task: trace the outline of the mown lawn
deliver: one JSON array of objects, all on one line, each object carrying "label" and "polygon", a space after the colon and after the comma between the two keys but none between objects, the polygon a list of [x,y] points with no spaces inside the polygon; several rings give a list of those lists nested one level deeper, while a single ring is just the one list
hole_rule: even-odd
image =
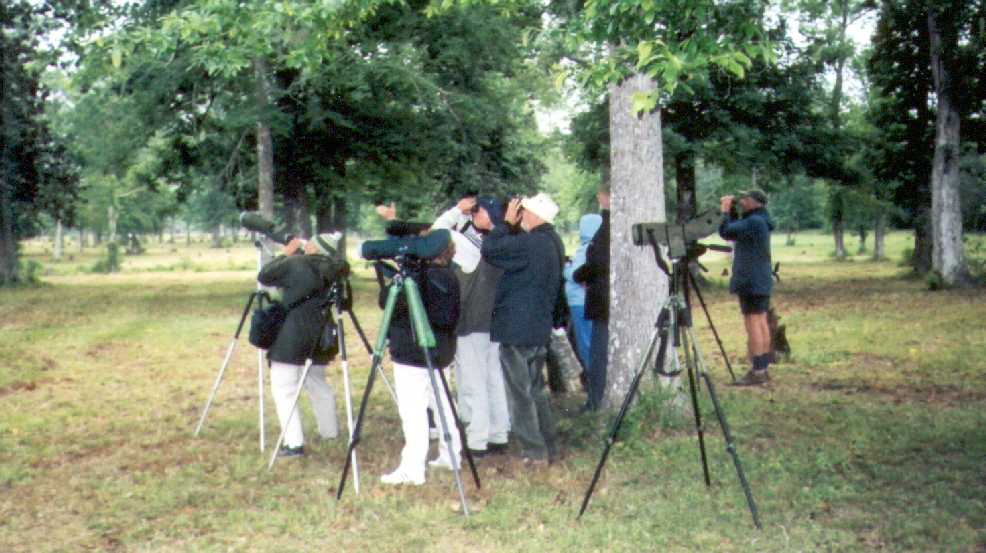
[{"label": "mown lawn", "polygon": [[[909,235],[895,232],[887,245],[892,261],[875,263],[861,256],[840,264],[829,259],[831,239],[820,234],[802,234],[793,247],[774,239],[782,277],[775,300],[795,352],[791,360],[773,368],[774,383],[765,389],[733,389],[702,315],[697,329],[760,510],[765,530],[754,529],[715,420],[705,402],[712,488],[702,483],[695,432],[689,420],[663,415],[648,380],[582,521],[574,518],[599,454],[609,418],[566,414],[576,396],[557,400],[567,457],[549,469],[528,473],[511,460],[481,460],[482,491],[466,486],[474,516],[463,519],[451,475],[431,473],[424,487],[395,489],[378,484],[379,475],[395,467],[402,441],[396,409],[382,385],[374,389],[360,454],[361,494],[355,495],[350,482],[341,502],[334,498],[345,450],[344,442],[310,443],[306,458],[280,461],[270,473],[257,445],[256,353],[244,341],[239,345],[201,438],[191,434],[253,282],[254,250],[246,243],[226,250],[152,244],[148,255],[126,259],[122,274],[87,274],[94,253],[51,264],[40,243],[27,245],[29,256],[43,264],[45,287],[0,292],[0,551],[401,551],[986,551],[986,295],[983,290],[930,292],[922,281],[908,278],[898,263]],[[735,303],[723,288],[724,257],[710,257],[707,302],[737,371],[743,370],[744,339]],[[378,322],[373,283],[357,261],[357,315],[373,339]],[[368,356],[354,334],[349,341],[356,402],[367,377]],[[267,396],[267,438],[273,443],[278,427]],[[337,365],[331,376],[343,418],[342,378]],[[314,427],[306,409],[306,430]]]}]

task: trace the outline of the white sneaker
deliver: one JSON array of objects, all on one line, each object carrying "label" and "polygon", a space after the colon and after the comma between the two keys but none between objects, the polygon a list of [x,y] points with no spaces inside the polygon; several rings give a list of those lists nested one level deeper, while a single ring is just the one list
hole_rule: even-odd
[{"label": "white sneaker", "polygon": [[388,474],[382,475],[380,479],[381,483],[391,485],[400,485],[407,484],[417,486],[423,485],[425,481],[423,476],[416,478],[414,478],[401,469],[399,468]]},{"label": "white sneaker", "polygon": [[432,468],[439,468],[449,470],[454,470],[451,462],[448,458],[442,457],[438,457],[438,458],[428,461],[428,466]]}]

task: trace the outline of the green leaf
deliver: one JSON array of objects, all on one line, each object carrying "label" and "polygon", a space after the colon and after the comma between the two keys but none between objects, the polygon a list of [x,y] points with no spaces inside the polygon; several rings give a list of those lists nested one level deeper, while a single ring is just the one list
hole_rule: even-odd
[{"label": "green leaf", "polygon": [[658,96],[656,92],[648,92],[640,91],[634,93],[631,99],[633,113],[638,115],[652,111],[657,105]]}]

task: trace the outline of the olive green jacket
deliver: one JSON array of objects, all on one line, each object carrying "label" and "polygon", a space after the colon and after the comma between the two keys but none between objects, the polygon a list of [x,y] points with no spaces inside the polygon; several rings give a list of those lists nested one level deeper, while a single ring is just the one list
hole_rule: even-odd
[{"label": "olive green jacket", "polygon": [[282,302],[288,306],[308,296],[312,296],[290,310],[278,337],[268,351],[268,360],[301,365],[310,357],[317,363],[327,363],[335,353],[335,348],[323,349],[318,347],[319,339],[329,316],[326,295],[331,285],[345,266],[344,260],[323,255],[294,255],[276,257],[258,273],[257,281],[266,286],[276,286],[282,290]]}]

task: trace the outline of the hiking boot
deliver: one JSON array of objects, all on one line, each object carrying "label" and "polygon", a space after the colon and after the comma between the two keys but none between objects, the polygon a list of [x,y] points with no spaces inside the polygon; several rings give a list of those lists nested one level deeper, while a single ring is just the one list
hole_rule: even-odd
[{"label": "hiking boot", "polygon": [[733,384],[737,386],[757,386],[765,384],[770,380],[770,378],[767,370],[754,370],[750,369],[744,376]]}]

